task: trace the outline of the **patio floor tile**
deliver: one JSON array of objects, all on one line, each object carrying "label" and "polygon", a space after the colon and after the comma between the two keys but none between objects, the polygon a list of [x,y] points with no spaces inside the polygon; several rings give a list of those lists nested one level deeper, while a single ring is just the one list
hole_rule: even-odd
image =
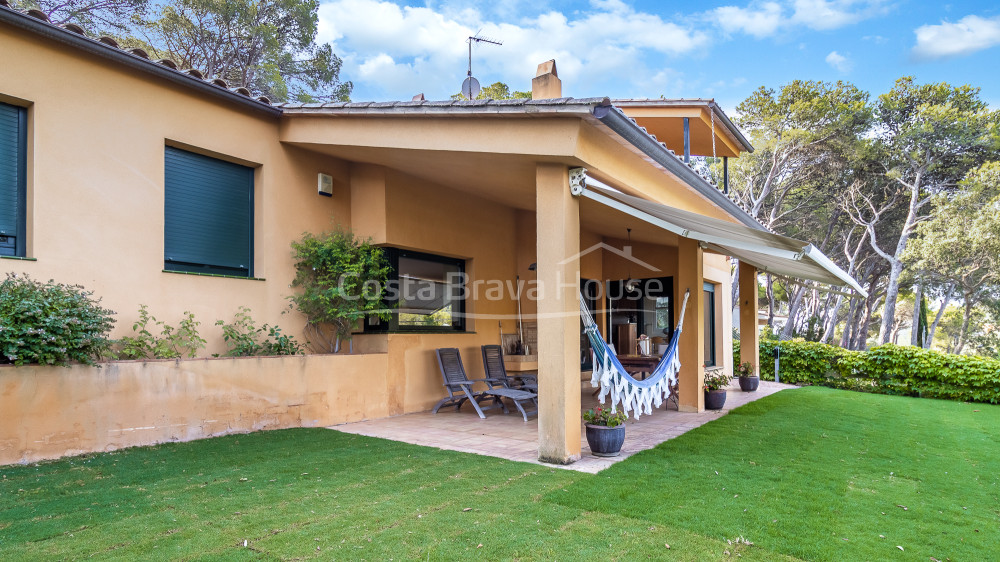
[{"label": "patio floor tile", "polygon": [[[468,406],[457,412],[452,408],[441,410],[436,416],[428,411],[381,419],[343,424],[330,427],[340,431],[446,449],[593,473],[599,472],[637,452],[648,449],[722,416],[732,409],[771,394],[795,386],[765,381],[761,381],[757,392],[743,393],[735,383],[729,387],[724,410],[698,413],[659,409],[637,420],[631,419],[627,422],[626,439],[621,453],[618,457],[608,458],[597,457],[592,454],[583,436],[581,460],[569,465],[553,465],[537,461],[537,444],[538,426],[536,417],[531,417],[526,423],[518,413],[504,414],[497,410],[487,412],[487,419],[483,420]],[[584,410],[596,407],[598,403],[589,384],[583,384],[581,402]]]}]

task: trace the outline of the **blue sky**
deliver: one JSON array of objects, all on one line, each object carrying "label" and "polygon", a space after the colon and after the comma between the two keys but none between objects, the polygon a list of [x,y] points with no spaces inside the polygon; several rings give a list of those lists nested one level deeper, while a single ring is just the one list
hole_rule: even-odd
[{"label": "blue sky", "polygon": [[484,85],[503,80],[514,89],[529,90],[536,64],[555,57],[565,95],[575,97],[608,96],[614,98],[714,98],[730,111],[760,85],[776,88],[794,79],[850,81],[875,95],[887,91],[899,76],[914,75],[919,82],[967,83],[982,88],[982,98],[1000,109],[1000,5],[989,2],[938,3],[934,2],[863,0],[781,0],[757,2],[668,2],[616,0],[482,0],[409,2],[389,0],[322,0],[318,41],[331,43],[344,62],[341,78],[354,81],[354,101],[408,99],[421,92],[429,99],[444,99],[458,91],[467,71],[467,36],[477,33],[504,41],[502,46],[482,45],[473,48],[473,74]]}]

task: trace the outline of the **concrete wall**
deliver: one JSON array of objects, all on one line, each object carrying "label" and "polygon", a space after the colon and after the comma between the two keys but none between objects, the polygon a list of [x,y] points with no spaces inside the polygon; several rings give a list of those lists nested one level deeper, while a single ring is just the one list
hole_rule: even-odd
[{"label": "concrete wall", "polygon": [[390,415],[390,397],[396,386],[389,378],[387,354],[358,354],[171,361],[134,361],[114,362],[95,367],[0,366],[0,412],[4,412],[0,430],[0,464],[35,461],[63,456],[171,441],[184,441],[232,433],[281,428],[324,426]]}]

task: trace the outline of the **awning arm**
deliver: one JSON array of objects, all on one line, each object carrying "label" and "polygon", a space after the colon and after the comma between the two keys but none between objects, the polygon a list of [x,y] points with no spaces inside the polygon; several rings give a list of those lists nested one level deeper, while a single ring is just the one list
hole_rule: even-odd
[{"label": "awning arm", "polygon": [[[570,171],[570,191],[575,196],[589,199],[672,233],[678,236],[698,241],[703,247],[724,255],[732,256],[766,273],[788,277],[787,272],[772,271],[758,260],[777,260],[777,263],[802,264],[796,267],[816,268],[812,274],[803,273],[801,277],[821,283],[825,286],[833,286],[832,279],[838,280],[864,298],[869,295],[855,280],[813,245],[772,233],[748,232],[746,237],[740,236],[738,232],[730,232],[727,237],[693,230],[687,227],[703,223],[710,218],[677,209],[655,202],[642,200],[642,204],[655,211],[662,207],[665,218],[680,213],[691,216],[681,221],[692,224],[683,226],[609,195],[622,192],[586,175],[586,169],[573,167]],[[766,240],[753,240],[762,236],[774,238],[774,245],[767,244]],[[727,225],[727,227],[747,229],[741,225]],[[831,287],[827,292],[840,293]]]},{"label": "awning arm", "polygon": [[[595,191],[584,189],[579,195],[587,198],[630,215],[682,237],[696,240],[709,244],[723,245],[732,248],[768,254],[777,257],[796,261],[802,258],[803,252],[796,252],[717,236],[684,228],[669,222],[624,203]],[[614,189],[591,178],[587,178],[587,183],[593,183],[598,187],[611,190]]]}]

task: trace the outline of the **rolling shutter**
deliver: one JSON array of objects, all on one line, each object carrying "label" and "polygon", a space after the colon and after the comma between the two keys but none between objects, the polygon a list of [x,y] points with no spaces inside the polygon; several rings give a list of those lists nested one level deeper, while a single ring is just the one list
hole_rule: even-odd
[{"label": "rolling shutter", "polygon": [[26,111],[22,108],[0,103],[0,255],[25,256],[26,162]]},{"label": "rolling shutter", "polygon": [[169,270],[247,276],[252,276],[253,169],[248,167],[173,148],[168,146],[165,151],[165,269]]}]

